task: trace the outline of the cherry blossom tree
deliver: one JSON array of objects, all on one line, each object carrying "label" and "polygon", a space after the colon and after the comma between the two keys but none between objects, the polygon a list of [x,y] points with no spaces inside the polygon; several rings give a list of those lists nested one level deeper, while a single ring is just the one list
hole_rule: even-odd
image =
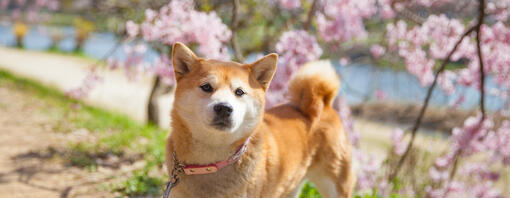
[{"label": "cherry blossom tree", "polygon": [[[399,59],[408,73],[416,77],[422,87],[427,87],[427,92],[416,120],[409,130],[395,129],[391,136],[392,143],[387,159],[379,159],[359,148],[360,134],[354,130],[352,116],[345,99],[339,96],[333,104],[341,116],[354,148],[354,155],[361,165],[358,174],[358,193],[367,192],[385,197],[395,193],[409,196],[440,197],[498,197],[502,196],[494,185],[500,178],[496,169],[508,168],[510,164],[510,124],[507,120],[499,123],[493,120],[498,116],[508,120],[510,105],[507,101],[506,109],[489,112],[485,109],[485,97],[488,93],[507,100],[510,95],[510,30],[508,25],[510,0],[467,0],[458,2],[451,0],[315,0],[311,1],[291,0],[267,0],[254,5],[268,5],[286,21],[276,28],[276,34],[266,33],[260,48],[263,53],[274,49],[280,56],[280,63],[267,95],[268,108],[286,101],[286,84],[293,73],[305,63],[322,58],[334,58],[346,65],[350,46],[360,45],[370,36],[383,31],[381,39],[366,48],[373,60],[379,60],[390,56]],[[235,59],[241,61],[249,49],[240,44],[239,35],[250,17],[250,13],[242,13],[242,2],[237,0],[230,2],[232,16],[222,20],[215,11],[204,12],[197,9],[192,0],[174,0],[156,10],[146,9],[143,21],[126,21],[127,40],[135,42],[134,46],[125,49],[128,56],[125,61],[109,60],[111,68],[124,68],[128,77],[132,77],[147,71],[157,75],[148,110],[158,93],[159,84],[173,85],[173,74],[168,55],[172,43],[179,41],[191,45],[202,56],[224,60]],[[453,129],[448,141],[452,143],[433,163],[420,165],[429,168],[425,183],[399,188],[397,181],[406,179],[401,170],[410,160],[415,150],[415,140],[433,93],[433,89],[437,86],[446,94],[451,95],[460,85],[474,88],[480,92],[479,114],[467,119],[462,126]],[[161,54],[154,63],[146,63],[140,56],[147,49],[138,44],[147,42]],[[492,78],[497,87],[486,92],[486,76]],[[366,23],[374,21],[384,24],[386,28],[373,30]],[[470,158],[476,155],[482,155],[487,159],[479,163],[472,163]],[[385,98],[385,93],[379,90],[374,94],[379,98]],[[98,78],[93,76],[84,83],[96,83]],[[464,100],[464,95],[451,105],[456,106]],[[447,69],[449,62],[459,65],[453,69]],[[77,92],[86,92],[91,86],[85,86],[86,90]],[[230,21],[229,27],[222,21]]]}]

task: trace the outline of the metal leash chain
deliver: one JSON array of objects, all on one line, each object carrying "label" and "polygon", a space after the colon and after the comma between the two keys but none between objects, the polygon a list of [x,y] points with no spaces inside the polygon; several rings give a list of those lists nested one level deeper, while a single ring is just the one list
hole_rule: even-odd
[{"label": "metal leash chain", "polygon": [[173,168],[171,174],[170,180],[167,182],[164,198],[168,198],[170,193],[170,190],[178,184],[179,180],[180,179],[178,174],[183,173],[183,169],[184,165],[180,163],[179,162],[177,159],[176,154],[177,153],[173,152]]}]

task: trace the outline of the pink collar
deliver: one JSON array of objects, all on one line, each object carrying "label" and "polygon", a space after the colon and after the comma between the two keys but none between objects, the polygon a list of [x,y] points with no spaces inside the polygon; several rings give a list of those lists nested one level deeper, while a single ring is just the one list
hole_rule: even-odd
[{"label": "pink collar", "polygon": [[247,150],[247,146],[251,138],[251,136],[246,139],[246,140],[238,149],[236,152],[227,159],[210,164],[206,165],[184,165],[183,163],[182,168],[183,172],[187,175],[206,174],[214,173],[225,167],[237,162],[246,151]]}]

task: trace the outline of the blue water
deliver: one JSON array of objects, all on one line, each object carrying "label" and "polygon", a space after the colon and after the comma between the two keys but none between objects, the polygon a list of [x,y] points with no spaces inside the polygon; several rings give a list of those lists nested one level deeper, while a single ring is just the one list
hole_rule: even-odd
[{"label": "blue water", "polygon": [[[341,93],[345,94],[349,103],[354,104],[369,101],[377,100],[373,93],[377,90],[382,90],[386,95],[385,99],[398,102],[418,102],[421,104],[426,95],[428,87],[422,87],[417,78],[404,71],[397,71],[389,69],[383,69],[368,65],[352,64],[345,66],[340,66],[335,60],[336,67],[342,79],[342,84]],[[446,106],[455,102],[462,94],[466,98],[459,108],[470,109],[479,106],[480,92],[473,88],[457,85],[454,93],[450,95],[445,94],[437,85],[433,91],[433,95],[431,99],[431,104],[439,106]],[[496,110],[504,108],[505,100],[494,95],[486,94],[486,108],[490,110]],[[486,89],[487,91],[497,87],[491,77],[487,77]]]},{"label": "blue water", "polygon": [[[404,71],[396,71],[389,69],[383,69],[369,65],[364,65],[355,63],[344,66],[339,65],[338,61],[331,61],[336,67],[342,79],[341,93],[345,94],[347,99],[350,104],[355,104],[368,101],[373,101],[377,100],[374,96],[374,91],[381,90],[387,94],[385,100],[407,103],[421,103],[425,96],[427,89],[421,86],[415,77]],[[465,100],[460,107],[464,109],[470,109],[478,106],[480,95],[478,91],[472,88],[461,86],[457,86],[456,92],[451,95],[447,95],[437,88],[434,90],[431,104],[439,106],[445,106],[454,102],[461,95],[465,95]],[[118,38],[112,33],[92,33],[84,44],[83,50],[86,55],[98,59],[103,58],[116,44]],[[32,27],[23,41],[24,48],[31,50],[45,50],[51,47],[52,42],[47,33],[46,27]],[[71,27],[66,27],[61,29],[64,37],[58,45],[59,49],[66,52],[72,52],[76,46],[74,38],[75,29]],[[0,25],[0,45],[9,46],[15,46],[15,39],[10,26]],[[492,110],[497,110],[504,107],[505,100],[493,95],[487,95],[486,101],[487,109]],[[144,60],[148,62],[154,61],[158,56],[156,51],[149,49],[144,55]],[[112,58],[124,59],[125,55],[123,45],[113,53]],[[246,57],[246,62],[252,62],[258,58],[261,54],[252,54]],[[489,76],[486,90],[490,90],[497,87]]]}]

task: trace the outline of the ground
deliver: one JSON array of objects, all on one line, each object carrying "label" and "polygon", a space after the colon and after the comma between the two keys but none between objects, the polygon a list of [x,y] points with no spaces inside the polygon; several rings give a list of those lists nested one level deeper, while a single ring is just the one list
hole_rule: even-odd
[{"label": "ground", "polygon": [[5,84],[0,84],[0,131],[0,171],[0,197],[112,197],[110,193],[98,191],[102,181],[109,179],[112,173],[111,171],[100,171],[92,172],[67,164],[65,160],[59,159],[57,152],[64,147],[66,142],[94,138],[85,129],[69,133],[56,133],[51,125],[53,119],[40,111],[45,102],[39,101],[28,93],[16,89]]}]

